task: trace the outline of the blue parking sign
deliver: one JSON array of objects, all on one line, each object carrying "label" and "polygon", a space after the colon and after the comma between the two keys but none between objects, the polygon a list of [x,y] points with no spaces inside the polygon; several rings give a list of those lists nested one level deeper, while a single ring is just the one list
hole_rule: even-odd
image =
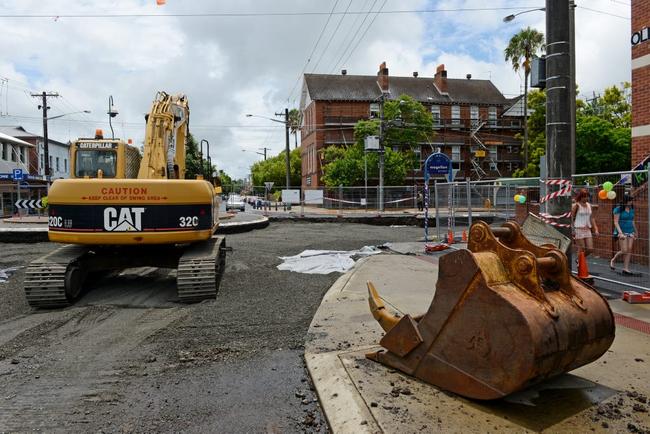
[{"label": "blue parking sign", "polygon": [[15,168],[17,169],[13,169],[13,179],[16,180],[23,180],[23,170],[19,168]]}]

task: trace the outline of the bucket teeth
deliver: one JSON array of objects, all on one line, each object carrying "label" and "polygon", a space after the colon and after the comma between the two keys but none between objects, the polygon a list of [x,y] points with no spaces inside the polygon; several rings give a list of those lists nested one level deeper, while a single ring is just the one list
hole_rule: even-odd
[{"label": "bucket teeth", "polygon": [[400,318],[388,312],[376,289],[371,281],[367,281],[368,294],[369,294],[368,300],[371,312],[373,316],[378,322],[384,331],[388,332],[398,323]]}]

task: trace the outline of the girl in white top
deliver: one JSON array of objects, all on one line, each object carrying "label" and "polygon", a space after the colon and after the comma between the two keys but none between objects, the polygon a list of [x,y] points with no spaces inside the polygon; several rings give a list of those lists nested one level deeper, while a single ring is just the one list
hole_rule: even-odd
[{"label": "girl in white top", "polygon": [[575,236],[575,240],[578,247],[578,254],[583,250],[585,257],[593,252],[593,247],[592,230],[595,235],[599,235],[599,231],[595,219],[593,215],[591,206],[588,202],[589,195],[587,189],[581,189],[576,196],[575,201],[572,207],[572,217],[574,224]]}]

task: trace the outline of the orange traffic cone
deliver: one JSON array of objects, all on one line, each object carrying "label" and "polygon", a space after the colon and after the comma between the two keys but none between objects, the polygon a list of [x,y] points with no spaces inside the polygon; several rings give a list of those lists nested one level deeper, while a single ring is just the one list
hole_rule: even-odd
[{"label": "orange traffic cone", "polygon": [[462,233],[462,240],[463,242],[467,242],[468,240],[467,234],[466,230],[463,230]]},{"label": "orange traffic cone", "polygon": [[453,244],[454,242],[454,235],[452,231],[450,230],[448,231],[447,240],[448,244]]},{"label": "orange traffic cone", "polygon": [[577,277],[580,279],[589,283],[593,282],[593,277],[590,275],[585,255],[584,256],[584,251],[580,251],[578,259],[578,272]]}]

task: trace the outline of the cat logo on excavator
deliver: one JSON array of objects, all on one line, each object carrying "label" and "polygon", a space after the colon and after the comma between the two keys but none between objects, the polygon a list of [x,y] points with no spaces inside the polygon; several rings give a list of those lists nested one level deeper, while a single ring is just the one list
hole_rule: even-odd
[{"label": "cat logo on excavator", "polygon": [[604,354],[613,342],[615,329],[613,315],[607,302],[594,288],[572,276],[565,254],[551,245],[537,246],[524,237],[516,222],[508,222],[499,228],[492,228],[482,221],[471,226],[467,250],[458,250],[441,257],[434,298],[427,312],[418,318],[407,315],[400,317],[389,313],[372,283],[368,282],[370,311],[386,333],[379,343],[386,349],[366,355],[371,359],[400,370],[439,387],[470,398],[487,400],[499,398],[556,375],[564,373],[594,361]]},{"label": "cat logo on excavator", "polygon": [[142,215],[145,211],[145,207],[121,207],[119,210],[113,207],[108,207],[104,209],[104,228],[106,231],[119,232],[142,231]]}]

